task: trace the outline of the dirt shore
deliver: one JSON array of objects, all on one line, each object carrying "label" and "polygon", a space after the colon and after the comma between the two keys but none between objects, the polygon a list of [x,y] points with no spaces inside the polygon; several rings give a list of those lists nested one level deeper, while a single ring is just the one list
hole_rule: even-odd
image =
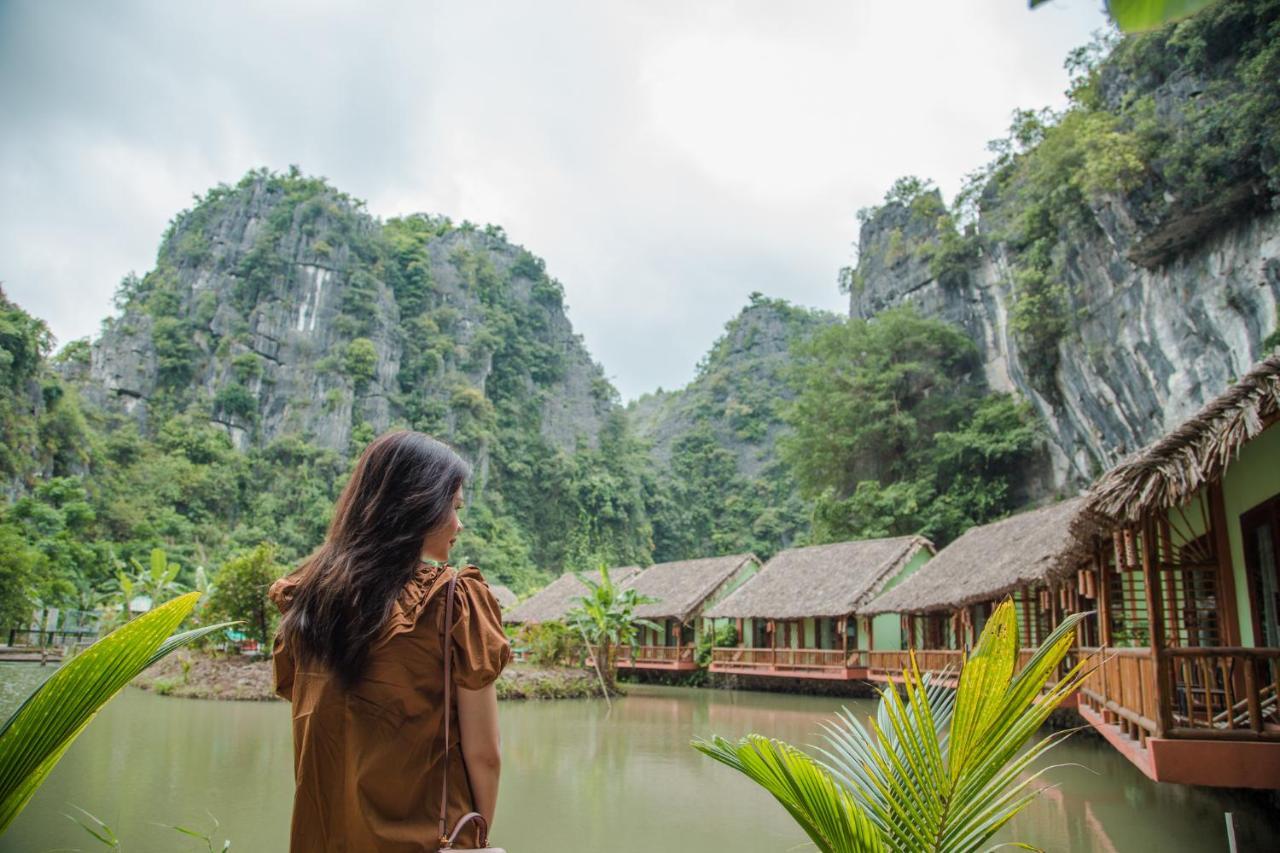
[{"label": "dirt shore", "polygon": [[[243,657],[225,657],[197,651],[183,650],[174,653],[147,670],[131,683],[135,686],[167,696],[188,698],[257,701],[275,700],[271,662]],[[523,664],[510,664],[498,679],[497,686],[499,699],[549,699],[582,698],[599,695],[599,687],[593,672],[568,668],[552,669],[534,667]]]}]

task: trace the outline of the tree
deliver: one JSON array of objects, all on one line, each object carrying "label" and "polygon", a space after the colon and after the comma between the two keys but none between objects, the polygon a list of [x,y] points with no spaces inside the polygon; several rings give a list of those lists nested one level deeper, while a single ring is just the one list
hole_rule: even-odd
[{"label": "tree", "polygon": [[741,772],[770,792],[789,812],[823,853],[864,853],[893,850],[908,853],[965,853],[984,848],[995,833],[1039,795],[1034,783],[1041,772],[1026,772],[1038,758],[1071,734],[1071,730],[1052,733],[1024,751],[1023,746],[1065,698],[1078,690],[1089,664],[1082,660],[1055,684],[1049,684],[1073,644],[1080,613],[1068,617],[1017,674],[1018,635],[1015,605],[1008,599],[998,607],[960,671],[959,688],[953,691],[923,677],[914,663],[903,675],[907,700],[900,698],[895,684],[881,689],[878,713],[864,726],[847,710],[826,724],[825,745],[818,760],[786,743],[751,734],[734,743],[717,736],[691,743],[697,750]]},{"label": "tree", "polygon": [[855,319],[825,328],[793,349],[795,402],[784,415],[794,430],[780,442],[782,457],[792,468],[803,495],[813,500],[814,538],[818,541],[922,533],[941,545],[970,526],[997,518],[1012,508],[1012,494],[1037,448],[1037,430],[1028,408],[1006,395],[990,393],[983,383],[976,347],[961,331],[941,321],[922,317],[909,307],[887,310],[872,320]]},{"label": "tree", "polygon": [[264,541],[254,548],[227,561],[215,574],[209,605],[209,619],[242,620],[247,623],[249,632],[259,641],[261,650],[269,648],[275,610],[267,596],[269,586],[285,573],[285,567],[276,562],[276,545]]},{"label": "tree", "polygon": [[44,568],[43,555],[25,541],[22,531],[10,523],[0,523],[0,627],[16,627],[26,628],[31,617],[33,605],[32,596],[33,589]]},{"label": "tree", "polygon": [[640,627],[662,630],[660,626],[649,620],[634,617],[635,608],[643,604],[656,603],[657,599],[641,595],[636,589],[621,589],[614,584],[605,565],[601,565],[599,583],[585,576],[581,578],[589,590],[589,595],[575,598],[578,605],[566,614],[566,622],[582,634],[594,656],[607,692],[611,694],[615,690],[617,646],[633,643]]}]

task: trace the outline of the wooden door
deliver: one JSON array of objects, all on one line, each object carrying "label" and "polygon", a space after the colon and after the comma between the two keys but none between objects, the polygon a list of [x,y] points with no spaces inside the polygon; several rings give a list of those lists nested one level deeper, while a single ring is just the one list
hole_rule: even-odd
[{"label": "wooden door", "polygon": [[1243,514],[1241,524],[1255,646],[1280,647],[1280,555],[1280,496],[1276,496]]}]

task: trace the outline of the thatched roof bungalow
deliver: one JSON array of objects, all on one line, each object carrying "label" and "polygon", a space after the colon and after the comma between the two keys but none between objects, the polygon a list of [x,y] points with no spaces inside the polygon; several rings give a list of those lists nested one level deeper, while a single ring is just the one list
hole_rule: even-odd
[{"label": "thatched roof bungalow", "polygon": [[[537,623],[562,620],[568,612],[576,606],[576,599],[588,594],[589,590],[579,574],[593,578],[594,573],[575,573],[567,572],[503,615],[503,622],[507,624]],[[624,585],[641,570],[637,566],[610,569],[610,578],[615,585]]]},{"label": "thatched roof bungalow", "polygon": [[713,649],[711,670],[718,673],[789,678],[855,680],[866,674],[860,658],[863,651],[872,647],[873,636],[895,647],[900,644],[896,618],[878,626],[869,620],[853,618],[858,609],[883,590],[922,566],[933,554],[933,545],[921,536],[908,536],[803,547],[780,552],[735,592],[703,613],[709,620],[733,620],[738,646]]},{"label": "thatched roof bungalow", "polygon": [[1085,499],[1075,498],[971,528],[939,552],[936,557],[896,587],[877,597],[858,612],[869,615],[888,613],[921,613],[950,610],[997,599],[1028,585],[1051,583],[1069,578],[1087,556],[1074,533],[1080,521]]},{"label": "thatched roof bungalow", "polygon": [[853,613],[872,598],[914,558],[923,551],[933,554],[933,545],[926,539],[918,536],[865,540],[795,548],[781,552],[768,561],[758,574],[733,594],[703,614],[710,618],[747,618],[789,620],[817,617],[842,617]]},{"label": "thatched roof bungalow", "polygon": [[[1100,643],[1113,648],[1081,688],[1080,714],[1153,779],[1191,784],[1280,788],[1280,749],[1268,741],[1280,727],[1280,708],[1275,697],[1280,678],[1280,465],[1280,352],[1259,361],[1237,382],[1181,424],[1110,470],[1098,480],[1086,499],[1086,509],[1103,534],[1083,537],[1093,544],[1098,589],[1097,622]],[[1146,749],[1126,749],[1134,741]]]},{"label": "thatched roof bungalow", "polygon": [[745,580],[745,575],[759,569],[759,560],[751,553],[733,555],[663,563],[650,566],[631,578],[626,585],[643,595],[659,599],[654,603],[642,605],[636,609],[636,617],[653,620],[670,619],[687,625],[699,614],[704,605],[735,580]]},{"label": "thatched roof bungalow", "polygon": [[658,601],[638,606],[636,617],[655,623],[659,627],[641,626],[635,644],[620,655],[620,665],[652,670],[691,671],[698,668],[694,653],[702,628],[699,616],[704,608],[717,602],[738,588],[760,569],[759,560],[751,553],[654,564],[631,578],[626,587]]}]

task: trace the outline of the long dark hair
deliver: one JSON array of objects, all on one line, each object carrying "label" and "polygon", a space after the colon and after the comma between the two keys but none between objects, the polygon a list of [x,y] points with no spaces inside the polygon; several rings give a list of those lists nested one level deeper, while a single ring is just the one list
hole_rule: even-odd
[{"label": "long dark hair", "polygon": [[345,688],[353,687],[363,675],[370,646],[390,616],[394,601],[418,568],[425,536],[447,522],[453,498],[470,474],[469,466],[449,446],[417,431],[399,430],[381,435],[364,450],[339,498],[325,542],[293,573],[299,581],[278,630],[284,642],[297,658],[317,660],[333,670]]}]

